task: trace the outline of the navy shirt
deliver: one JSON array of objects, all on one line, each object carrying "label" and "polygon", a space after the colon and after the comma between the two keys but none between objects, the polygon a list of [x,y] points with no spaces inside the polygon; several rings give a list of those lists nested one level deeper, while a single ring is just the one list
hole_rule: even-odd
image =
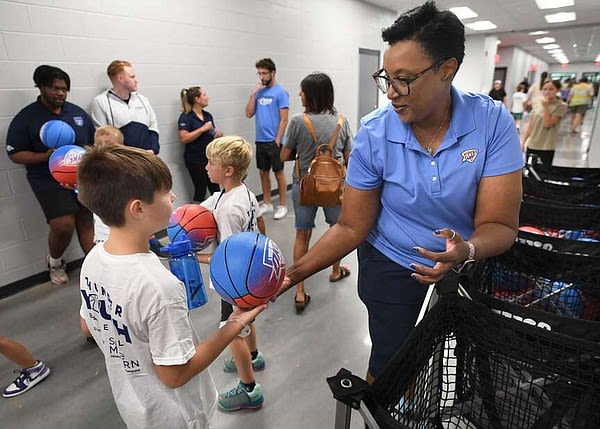
[{"label": "navy shirt", "polygon": [[182,113],[180,116],[178,122],[178,129],[193,132],[208,122],[212,122],[213,129],[208,132],[204,132],[195,140],[185,145],[184,160],[189,163],[207,164],[208,160],[206,156],[206,146],[214,139],[216,128],[212,115],[208,112],[203,110],[204,121],[199,118],[193,110],[186,114]]},{"label": "navy shirt", "polygon": [[[22,151],[45,152],[49,149],[43,144],[40,137],[40,129],[46,121],[59,119],[71,125],[76,135],[74,144],[81,146],[93,144],[94,127],[90,118],[84,110],[72,103],[65,102],[60,113],[56,114],[43,105],[38,96],[38,100],[25,107],[14,117],[9,126],[6,139],[6,149],[8,156]],[[24,164],[27,171],[27,178],[33,191],[39,191],[62,188],[60,184],[53,179],[49,171],[48,162],[36,164]]]}]

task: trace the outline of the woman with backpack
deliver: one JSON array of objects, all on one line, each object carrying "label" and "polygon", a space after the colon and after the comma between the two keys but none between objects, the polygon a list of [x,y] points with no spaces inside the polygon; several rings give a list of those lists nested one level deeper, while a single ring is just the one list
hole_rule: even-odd
[{"label": "woman with backpack", "polygon": [[[317,145],[327,145],[332,135],[337,132],[337,138],[333,144],[332,155],[336,160],[346,165],[351,148],[352,135],[347,119],[341,118],[339,131],[337,125],[340,118],[334,106],[334,89],[330,78],[326,74],[315,72],[302,79],[300,95],[304,109],[304,113],[294,115],[289,122],[284,146],[281,152],[281,160],[293,160],[293,153],[297,153],[292,189],[292,196],[295,215],[295,222],[296,234],[293,252],[294,262],[308,251],[318,205],[300,205],[299,186],[300,180],[307,172],[317,153]],[[296,314],[302,313],[310,301],[310,295],[305,292],[304,283],[300,282],[296,286],[295,304]],[[350,273],[349,269],[341,265],[339,260],[332,265],[332,270],[329,280],[335,282],[347,277]],[[341,204],[333,207],[322,206],[326,221],[331,226],[336,225],[341,209]],[[314,141],[309,126],[313,128]]]}]

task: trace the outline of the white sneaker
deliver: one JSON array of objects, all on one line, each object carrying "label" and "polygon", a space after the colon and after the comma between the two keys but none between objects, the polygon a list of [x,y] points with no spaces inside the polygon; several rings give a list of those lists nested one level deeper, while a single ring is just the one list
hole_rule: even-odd
[{"label": "white sneaker", "polygon": [[49,269],[50,280],[53,284],[60,285],[68,283],[69,279],[68,275],[66,272],[66,262],[62,261],[60,266],[56,267],[52,267],[50,264],[50,255],[47,255],[47,261]]},{"label": "white sneaker", "polygon": [[276,210],[273,216],[273,217],[275,220],[279,220],[284,218],[287,216],[288,212],[288,210],[286,206],[279,205]]},{"label": "white sneaker", "polygon": [[260,203],[259,207],[261,216],[267,213],[272,213],[273,211],[273,205],[271,204]]}]

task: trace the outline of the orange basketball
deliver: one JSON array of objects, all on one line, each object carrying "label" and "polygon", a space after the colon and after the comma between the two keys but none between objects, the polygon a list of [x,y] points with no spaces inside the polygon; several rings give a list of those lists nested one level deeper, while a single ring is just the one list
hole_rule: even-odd
[{"label": "orange basketball", "polygon": [[203,206],[196,204],[185,204],[178,208],[172,213],[167,231],[170,241],[174,242],[187,239],[191,241],[196,249],[200,249],[205,247],[217,238],[218,228],[212,212]]},{"label": "orange basketball", "polygon": [[71,187],[75,187],[77,183],[77,172],[78,166],[85,152],[85,149],[79,146],[73,145],[66,145],[58,148],[52,153],[49,159],[49,169],[52,176],[56,181],[62,185],[66,185]]}]

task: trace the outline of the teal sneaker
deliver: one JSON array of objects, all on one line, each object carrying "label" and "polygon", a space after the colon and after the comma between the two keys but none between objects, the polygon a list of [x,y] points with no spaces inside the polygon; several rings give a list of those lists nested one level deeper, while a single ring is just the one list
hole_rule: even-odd
[{"label": "teal sneaker", "polygon": [[[265,369],[266,363],[264,358],[261,352],[259,351],[256,358],[252,360],[252,366],[254,371],[261,371]],[[231,357],[225,361],[223,367],[224,372],[229,373],[237,373],[237,368],[234,361],[233,357]]]},{"label": "teal sneaker", "polygon": [[219,394],[218,405],[219,409],[226,411],[234,411],[242,409],[256,409],[261,408],[264,401],[264,398],[262,392],[261,385],[257,383],[251,392],[246,391],[238,379],[238,383],[229,391]]}]

